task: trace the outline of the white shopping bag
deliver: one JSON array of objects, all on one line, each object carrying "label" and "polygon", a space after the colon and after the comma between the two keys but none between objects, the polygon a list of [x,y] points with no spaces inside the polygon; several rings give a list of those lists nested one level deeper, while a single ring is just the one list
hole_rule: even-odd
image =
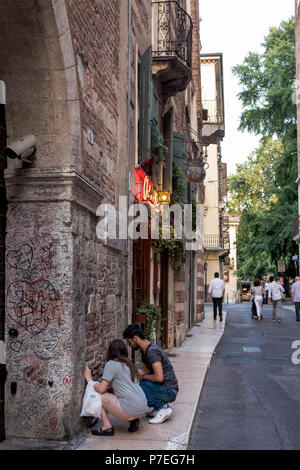
[{"label": "white shopping bag", "polygon": [[83,403],[81,412],[80,416],[90,416],[99,418],[101,417],[102,405],[102,399],[101,394],[94,390],[94,384],[99,383],[94,381],[89,381],[87,384],[83,400]]}]

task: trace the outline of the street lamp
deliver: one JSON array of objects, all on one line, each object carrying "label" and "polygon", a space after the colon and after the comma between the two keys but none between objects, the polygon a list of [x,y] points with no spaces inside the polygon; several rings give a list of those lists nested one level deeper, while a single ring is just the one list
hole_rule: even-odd
[{"label": "street lamp", "polygon": [[158,199],[160,204],[169,204],[170,202],[170,191],[166,190],[159,190],[158,193]]}]

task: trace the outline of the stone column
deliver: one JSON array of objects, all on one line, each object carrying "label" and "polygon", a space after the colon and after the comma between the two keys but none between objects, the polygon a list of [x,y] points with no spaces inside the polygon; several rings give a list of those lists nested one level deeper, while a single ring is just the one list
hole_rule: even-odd
[{"label": "stone column", "polygon": [[81,404],[84,389],[85,347],[85,284],[84,271],[78,261],[83,250],[90,249],[96,259],[96,236],[92,222],[97,207],[103,196],[97,187],[73,170],[42,173],[38,170],[11,170],[6,172],[6,181],[8,205],[6,246],[6,334],[8,379],[6,385],[6,437],[46,439],[69,439],[79,430]]}]

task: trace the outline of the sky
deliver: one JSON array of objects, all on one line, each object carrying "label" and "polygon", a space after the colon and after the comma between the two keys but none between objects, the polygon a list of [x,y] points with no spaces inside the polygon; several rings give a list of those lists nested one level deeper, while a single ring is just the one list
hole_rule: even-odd
[{"label": "sky", "polygon": [[235,173],[235,164],[245,161],[249,154],[259,146],[259,137],[249,133],[238,131],[240,117],[242,110],[237,94],[241,91],[237,77],[233,76],[232,69],[235,65],[241,64],[249,52],[262,52],[261,44],[272,26],[279,26],[282,20],[286,20],[294,15],[294,0],[200,0],[200,16],[202,20],[200,24],[200,34],[202,46],[202,53],[223,53],[225,106],[225,137],[222,143],[222,160],[228,164],[228,175]]}]

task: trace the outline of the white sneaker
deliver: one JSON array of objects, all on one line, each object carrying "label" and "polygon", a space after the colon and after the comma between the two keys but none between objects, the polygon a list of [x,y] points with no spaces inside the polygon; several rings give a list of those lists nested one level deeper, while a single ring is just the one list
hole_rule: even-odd
[{"label": "white sneaker", "polygon": [[160,424],[162,423],[170,417],[173,413],[173,412],[172,408],[168,407],[169,408],[163,408],[156,412],[155,416],[151,419],[148,422],[151,424]]}]

